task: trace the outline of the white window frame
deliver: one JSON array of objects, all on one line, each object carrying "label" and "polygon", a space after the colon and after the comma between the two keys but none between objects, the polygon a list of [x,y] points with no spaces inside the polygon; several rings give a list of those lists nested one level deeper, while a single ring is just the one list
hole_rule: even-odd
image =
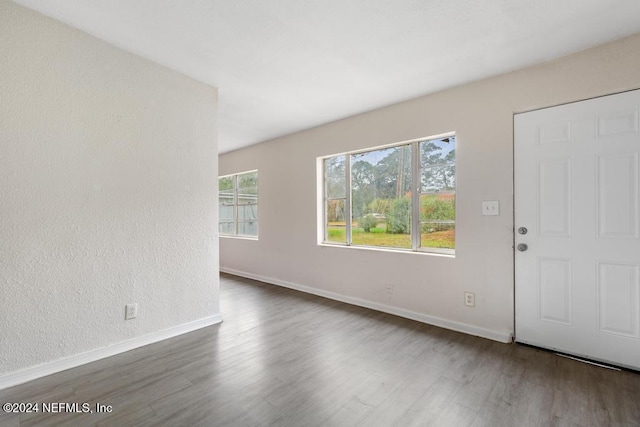
[{"label": "white window frame", "polygon": [[[219,236],[224,237],[242,238],[246,239],[257,240],[259,235],[259,218],[260,214],[259,201],[260,200],[259,193],[259,180],[258,169],[218,176],[218,186],[221,179],[231,177],[232,179],[233,195],[233,201],[232,205],[226,205],[229,206],[233,206],[233,233],[225,233],[220,230],[221,217],[218,220],[218,224]],[[238,193],[239,189],[238,184],[238,177],[244,175],[251,173],[255,173],[257,178],[256,189],[256,205],[258,209],[256,220],[258,231],[255,235],[240,234],[238,224],[250,222],[251,221],[240,221],[238,218]]]},{"label": "white window frame", "polygon": [[[455,249],[427,247],[421,247],[420,197],[423,193],[413,189],[421,189],[421,175],[420,142],[441,139],[449,137],[456,137],[456,146],[458,141],[455,131],[441,134],[385,145],[333,155],[325,156],[318,158],[318,173],[322,180],[322,192],[318,200],[322,205],[322,214],[319,220],[322,231],[322,236],[319,245],[371,249],[386,251],[416,252],[428,254],[435,254],[455,256]],[[379,246],[352,245],[352,209],[351,202],[352,190],[351,167],[351,156],[363,153],[409,145],[411,150],[412,175],[411,180],[411,248],[402,248]],[[345,156],[345,183],[346,187],[345,202],[345,230],[346,236],[345,243],[328,240],[327,213],[328,200],[337,199],[327,197],[327,180],[325,174],[325,160],[342,156]],[[456,169],[456,186],[457,184],[457,167]],[[457,208],[455,221],[457,224]]]}]

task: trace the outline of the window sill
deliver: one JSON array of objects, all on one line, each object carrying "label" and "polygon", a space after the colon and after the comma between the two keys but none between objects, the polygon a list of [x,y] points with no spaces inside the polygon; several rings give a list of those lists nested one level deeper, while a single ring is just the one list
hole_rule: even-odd
[{"label": "window sill", "polygon": [[223,234],[219,234],[220,239],[221,238],[225,238],[242,240],[246,240],[257,241],[259,240],[257,236],[249,236],[235,235]]},{"label": "window sill", "polygon": [[379,252],[385,252],[409,254],[424,255],[448,258],[455,258],[455,252],[445,249],[436,249],[432,250],[420,249],[416,251],[411,249],[393,248],[386,248],[370,246],[353,245],[349,246],[342,244],[338,244],[323,242],[318,244],[319,246],[324,247],[338,248],[359,250],[363,250]]}]

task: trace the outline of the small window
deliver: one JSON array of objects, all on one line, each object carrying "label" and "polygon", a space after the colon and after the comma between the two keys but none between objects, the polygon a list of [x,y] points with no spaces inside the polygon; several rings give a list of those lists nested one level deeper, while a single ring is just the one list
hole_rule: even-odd
[{"label": "small window", "polygon": [[453,254],[455,247],[455,190],[456,186],[455,161],[455,135],[449,135],[427,138],[382,148],[344,154],[323,159],[324,195],[324,243],[427,251]]},{"label": "small window", "polygon": [[258,237],[258,171],[252,171],[243,173],[219,177],[219,230],[221,235],[231,236]]}]

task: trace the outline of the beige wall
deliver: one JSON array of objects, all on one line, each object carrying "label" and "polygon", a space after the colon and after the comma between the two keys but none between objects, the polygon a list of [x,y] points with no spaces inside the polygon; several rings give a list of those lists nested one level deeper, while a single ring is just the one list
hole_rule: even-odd
[{"label": "beige wall", "polygon": [[[165,332],[214,321],[218,315],[218,257],[216,192],[217,164],[216,113],[216,90],[5,0],[0,2],[0,387],[98,357],[127,348],[162,337]],[[136,320],[124,321],[124,304],[138,302],[140,314]]]},{"label": "beige wall", "polygon": [[[513,113],[521,112],[640,87],[640,34],[620,41],[569,56],[553,62],[465,85],[377,110],[220,156],[219,161],[221,175],[258,168],[260,184],[260,237],[258,241],[221,238],[221,269],[422,320],[500,340],[508,340],[514,329],[513,232]],[[457,246],[455,258],[411,253],[395,253],[353,248],[324,247],[317,244],[317,212],[316,157],[433,135],[450,131],[457,133]],[[482,200],[500,200],[501,216],[481,216]],[[463,305],[463,291],[476,292],[476,308],[468,308]],[[389,283],[395,287],[391,296],[384,291]]]}]

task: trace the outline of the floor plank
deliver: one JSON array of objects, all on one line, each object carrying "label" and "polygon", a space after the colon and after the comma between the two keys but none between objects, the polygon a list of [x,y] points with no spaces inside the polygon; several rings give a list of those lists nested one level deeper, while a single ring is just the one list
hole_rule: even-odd
[{"label": "floor plank", "polygon": [[271,285],[223,274],[221,278],[221,302],[223,323],[1,391],[0,402],[87,402],[113,405],[113,412],[97,414],[0,414],[0,426],[96,425],[105,426],[440,426],[543,426],[640,425],[640,374],[597,367],[525,346],[502,344]]}]

